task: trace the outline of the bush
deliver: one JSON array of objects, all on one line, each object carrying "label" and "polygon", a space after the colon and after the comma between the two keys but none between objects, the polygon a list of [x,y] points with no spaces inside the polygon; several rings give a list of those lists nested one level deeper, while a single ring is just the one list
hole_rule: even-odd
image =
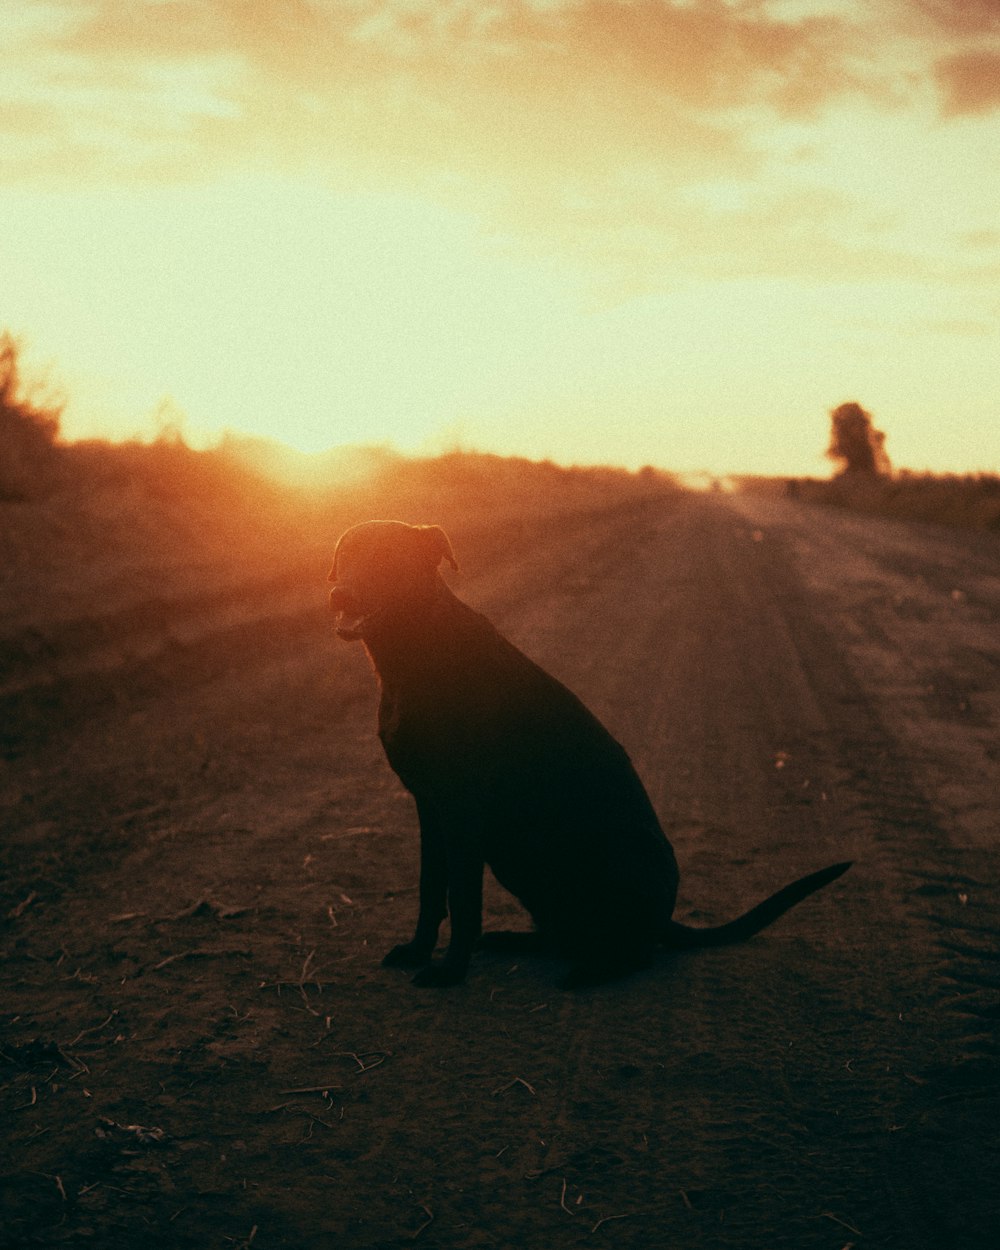
[{"label": "bush", "polygon": [[885,434],[875,428],[870,414],[854,401],[840,405],[831,412],[831,436],[826,455],[841,465],[840,474],[862,474],[888,476],[892,469],[884,448]]},{"label": "bush", "polygon": [[59,431],[60,408],[40,407],[24,394],[18,364],[18,350],[16,342],[7,331],[0,334],[0,500],[23,501],[45,495],[51,488],[59,455],[56,443]]}]

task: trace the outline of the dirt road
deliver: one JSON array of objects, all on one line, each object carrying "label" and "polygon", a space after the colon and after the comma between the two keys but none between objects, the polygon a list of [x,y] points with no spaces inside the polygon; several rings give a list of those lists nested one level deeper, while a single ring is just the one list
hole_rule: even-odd
[{"label": "dirt road", "polygon": [[[464,987],[422,992],[378,960],[411,927],[416,901],[415,817],[373,738],[375,689],[361,650],[335,640],[323,615],[324,580],[263,588],[215,606],[214,625],[160,648],[139,645],[81,677],[20,684],[4,701],[8,758],[0,775],[4,847],[0,1243],[9,1246],[387,1248],[559,1247],[978,1250],[992,1244],[1000,1221],[997,1056],[1000,907],[996,889],[1000,724],[1000,540],[857,518],[760,496],[664,494],[603,505],[533,530],[508,522],[452,535],[464,572],[453,584],[530,654],[576,690],[628,747],[676,847],[682,871],[680,919],[706,924],[727,918],[794,876],[848,857],[852,872],[745,946],[668,958],[623,984],[572,996],[558,990],[559,966],[480,955]],[[488,923],[517,924],[516,905],[488,889]]]}]

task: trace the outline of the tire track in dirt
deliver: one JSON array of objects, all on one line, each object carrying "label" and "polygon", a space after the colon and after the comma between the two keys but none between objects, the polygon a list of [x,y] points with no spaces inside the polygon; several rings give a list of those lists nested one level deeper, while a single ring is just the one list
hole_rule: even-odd
[{"label": "tire track in dirt", "polygon": [[120,714],[126,706],[149,701],[171,687],[206,683],[248,662],[271,663],[284,653],[315,640],[324,621],[315,601],[310,604],[299,583],[290,588],[284,585],[244,588],[241,592],[164,605],[153,602],[109,618],[91,618],[66,624],[36,649],[17,639],[6,649],[5,680],[0,690],[0,750],[10,757],[39,749],[54,739],[69,737],[96,717]]},{"label": "tire track in dirt", "polygon": [[[742,532],[714,505],[698,501],[662,534],[662,583],[645,631],[613,675],[622,707],[636,693],[632,750],[677,844],[683,875],[682,896],[701,904],[693,919],[708,923],[731,915],[789,877],[844,855],[833,822],[818,826],[804,810],[798,779],[823,786],[815,771],[824,691],[811,690],[809,676],[794,663],[793,630],[762,592],[760,552],[750,532]],[[823,1212],[795,1210],[804,1191],[792,1165],[811,1131],[806,1107],[790,1125],[786,1115],[788,1063],[776,1066],[767,1043],[778,1036],[802,1044],[788,1029],[788,1004],[772,983],[765,993],[753,993],[754,980],[772,973],[773,941],[781,941],[782,930],[743,950],[691,956],[672,969],[678,990],[659,1062],[673,1071],[669,1119],[682,1119],[692,1133],[684,1146],[688,1176],[683,1188],[723,1223],[719,1244],[738,1244],[738,1237],[766,1234],[766,1244],[803,1244]],[[810,931],[821,948],[825,931],[839,928],[840,894],[809,903],[786,922],[795,932]],[[636,692],[635,661],[658,677]],[[760,1191],[760,1152],[769,1155],[770,1189]],[[849,1151],[854,1168],[858,1154],[852,1141]],[[726,1005],[722,1021],[710,1011]],[[810,1025],[800,1020],[808,1040]]]},{"label": "tire track in dirt", "polygon": [[[984,739],[995,741],[995,720],[966,718],[943,741],[927,711],[914,705],[907,670],[922,671],[929,662],[944,666],[960,685],[962,645],[989,644],[951,591],[956,584],[987,584],[993,596],[979,599],[994,638],[1000,603],[997,563],[984,560],[983,542],[929,527],[927,536],[906,527],[859,527],[855,518],[791,515],[747,498],[739,510],[764,528],[779,557],[772,566],[775,587],[792,610],[796,636],[818,691],[842,692],[826,701],[829,741],[836,745],[831,780],[843,796],[842,815],[877,890],[864,890],[875,913],[866,921],[887,987],[911,985],[913,1002],[904,1019],[926,1032],[922,1065],[913,1061],[907,1074],[922,1091],[913,1114],[922,1138],[908,1156],[906,1132],[894,1137],[896,1203],[917,1176],[907,1207],[944,1243],[976,1244],[995,1216],[981,1150],[984,1123],[996,1114],[998,969],[996,959],[1000,919],[994,870],[983,852],[980,827],[968,825],[942,795],[938,782],[944,759],[973,787],[983,784],[995,803],[998,779],[995,762],[981,756]],[[929,1142],[954,1138],[957,1169],[943,1175]],[[905,564],[909,578],[921,567],[918,584],[894,585],[893,575]],[[894,609],[919,599],[925,604],[919,619]],[[979,931],[976,943],[955,941],[970,920]],[[946,549],[950,571],[944,582],[934,573]],[[925,586],[937,583],[938,604],[928,604]],[[795,581],[808,586],[808,596],[789,594]],[[858,613],[858,590],[865,595],[864,612]],[[896,544],[908,550],[904,562]]]}]

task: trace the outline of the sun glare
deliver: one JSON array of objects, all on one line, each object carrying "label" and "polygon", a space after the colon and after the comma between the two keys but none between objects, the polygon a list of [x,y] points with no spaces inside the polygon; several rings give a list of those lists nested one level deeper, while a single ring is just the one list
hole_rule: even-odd
[{"label": "sun glare", "polygon": [[[595,303],[592,288],[565,262],[540,262],[502,237],[484,234],[471,217],[410,196],[336,191],[286,180],[255,178],[214,185],[67,195],[59,212],[50,193],[40,215],[36,195],[7,196],[8,228],[26,241],[4,286],[8,300],[66,350],[31,344],[68,393],[63,433],[71,437],[155,435],[165,402],[191,444],[209,446],[227,429],[276,440],[307,454],[341,445],[384,444],[422,453],[452,439],[487,450],[572,462],[657,463],[680,470],[824,472],[820,428],[829,407],[848,395],[861,395],[883,416],[895,404],[910,420],[903,436],[911,464],[932,464],[931,442],[922,455],[919,407],[931,393],[909,366],[905,339],[888,355],[882,347],[883,326],[911,321],[916,328],[927,298],[918,283],[884,281],[852,286],[758,279],[679,282],[663,293]],[[958,364],[976,322],[966,334],[935,332]],[[940,319],[962,320],[961,290],[938,304]],[[960,414],[959,401],[942,376],[940,402]],[[60,279],[38,284],[42,270]]]},{"label": "sun glare", "polygon": [[[67,414],[68,434],[122,434],[148,420],[166,396],[186,418],[185,432],[196,441],[230,428],[274,438],[307,453],[346,443],[389,441],[411,450],[463,411],[474,411],[482,395],[529,386],[544,373],[546,356],[577,303],[562,285],[478,237],[473,221],[430,204],[403,196],[347,194],[283,182],[252,180],[219,187],[73,196],[49,232],[37,233],[36,254],[26,254],[7,294],[75,347],[74,359],[59,358],[74,397],[74,373],[91,374],[107,361],[120,388],[119,417],[77,417],[72,402]],[[65,290],[87,289],[95,296],[85,307],[54,288],[39,289],[32,276],[43,265],[66,278]],[[19,209],[30,217],[33,197],[24,196]]]}]

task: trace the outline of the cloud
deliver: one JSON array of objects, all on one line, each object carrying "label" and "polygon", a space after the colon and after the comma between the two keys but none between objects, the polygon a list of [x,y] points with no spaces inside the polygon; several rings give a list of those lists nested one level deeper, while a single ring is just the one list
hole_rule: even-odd
[{"label": "cloud", "polygon": [[[463,156],[520,116],[534,119],[513,136],[525,155],[552,158],[552,133],[561,124],[574,157],[583,155],[571,134],[586,127],[598,148],[609,141],[652,151],[663,128],[676,146],[682,115],[693,139],[700,126],[737,131],[737,115],[749,109],[783,118],[810,119],[836,101],[861,97],[884,104],[900,91],[900,67],[882,54],[896,31],[884,14],[914,7],[934,29],[981,30],[995,13],[995,1],[886,0],[874,11],[846,9],[836,1],[776,10],[765,0],[495,0],[254,0],[64,0],[40,6],[49,19],[24,25],[17,53],[30,62],[35,99],[47,101],[57,143],[89,142],[85,133],[102,116],[109,129],[140,138],[153,165],[157,120],[176,149],[179,129],[209,157],[233,151],[265,153],[269,147],[303,153],[319,141],[318,160],[345,148],[384,145],[391,154],[421,126],[428,137],[416,154],[452,146]],[[150,76],[183,84],[198,75],[205,108],[180,107],[180,118],[170,116],[169,96],[149,91]],[[76,87],[72,110],[64,109],[59,87],[68,80]],[[198,127],[200,117],[230,116],[233,125]],[[364,121],[368,107],[384,120],[380,131]],[[103,144],[88,143],[95,160]]]},{"label": "cloud", "polygon": [[886,101],[894,89],[863,31],[834,0],[779,18],[769,0],[496,0],[254,0],[65,0],[44,6],[52,21],[48,33],[36,22],[22,44],[23,81],[15,94],[9,75],[0,89],[20,111],[39,120],[30,144],[20,140],[7,174],[92,180],[138,177],[166,181],[234,168],[304,170],[411,186],[446,181],[456,190],[476,180],[475,199],[526,200],[552,198],[542,185],[565,179],[570,195],[611,175],[633,175],[658,165],[661,184],[720,177],[754,177],[761,169],[770,123],[785,120],[808,125],[839,100]]},{"label": "cloud", "polygon": [[[59,44],[68,51],[92,58],[173,58],[225,52],[264,59],[265,55],[277,66],[321,39],[334,23],[324,16],[323,6],[304,0],[254,0],[252,8],[239,0],[62,0],[65,30]],[[334,12],[349,12],[351,4],[332,6]]]},{"label": "cloud", "polygon": [[[210,181],[236,171],[304,176],[330,186],[397,190],[463,210],[504,245],[589,268],[610,292],[661,286],[677,273],[721,276],[797,272],[810,277],[917,276],[927,270],[860,205],[883,205],[897,134],[879,127],[913,107],[929,64],[948,115],[984,113],[998,104],[990,80],[990,54],[966,45],[989,27],[996,3],[883,0],[872,6],[832,0],[495,0],[187,0],[65,0],[40,6],[49,18],[24,25],[0,86],[8,178],[99,184]],[[831,157],[811,164],[795,154],[827,144]],[[861,122],[848,139],[846,116]],[[839,112],[838,135],[825,122]]]},{"label": "cloud", "polygon": [[933,27],[947,35],[970,36],[987,34],[1000,31],[1000,8],[995,0],[905,0],[906,6],[910,7],[919,15],[929,20]]},{"label": "cloud", "polygon": [[720,0],[690,0],[685,4],[659,0],[567,0],[563,3],[532,4],[519,0],[489,6],[416,0],[398,5],[371,4],[355,29],[356,36],[377,43],[384,52],[441,69],[472,61],[478,72],[496,72],[512,86],[560,89],[571,83],[585,83],[608,98],[624,93],[666,97],[703,111],[737,108],[762,100],[782,110],[808,111],[835,94],[860,87],[860,79],[845,61],[853,29],[835,16],[813,16],[782,20],[768,16],[763,3],[732,6]]},{"label": "cloud", "polygon": [[986,250],[991,251],[1000,251],[1000,229],[994,228],[986,228],[961,232],[959,242],[962,247],[978,251]]},{"label": "cloud", "polygon": [[985,114],[1000,108],[1000,51],[976,48],[939,59],[934,66],[935,77],[942,99],[942,113],[946,118]]},{"label": "cloud", "polygon": [[[838,94],[865,89],[864,77],[850,62],[851,29],[836,17],[770,18],[761,4],[732,7],[721,0],[567,0],[563,4],[508,0],[487,6],[478,0],[255,0],[253,6],[231,0],[76,0],[46,7],[53,19],[49,39],[35,29],[34,76],[40,96],[51,90],[53,114],[59,109],[58,84],[66,75],[93,98],[75,127],[83,131],[101,108],[128,135],[149,74],[184,77],[208,68],[219,98],[255,124],[269,103],[312,136],[324,114],[341,133],[359,124],[365,143],[373,138],[356,116],[359,104],[405,98],[405,108],[426,125],[440,125],[455,140],[463,119],[502,128],[508,112],[554,113],[570,128],[580,113],[599,141],[607,134],[626,144],[644,131],[650,144],[665,112],[690,112],[704,119],[758,104],[791,115],[807,115]],[[245,127],[201,134],[200,141],[246,143]],[[535,130],[544,150],[547,133],[543,123]],[[530,152],[533,129],[529,127],[521,141]],[[177,130],[164,107],[163,126]]]},{"label": "cloud", "polygon": [[75,0],[73,5],[51,6],[52,26],[24,31],[13,74],[5,74],[0,93],[13,124],[35,129],[31,143],[20,138],[6,176],[102,180],[140,176],[164,181],[234,167],[322,169],[404,182],[440,175],[481,177],[486,185],[526,176],[544,178],[667,158],[681,175],[715,161],[735,171],[753,155],[736,123],[720,113],[747,98],[738,90],[739,64],[756,56],[771,63],[781,52],[741,50],[739,38],[713,70],[711,49],[722,37],[723,7],[700,0],[695,14],[645,0],[634,6],[598,2],[541,9],[514,0],[491,8],[480,4],[258,1],[252,7],[232,0]]},{"label": "cloud", "polygon": [[[707,183],[683,193],[622,197],[619,216],[550,216],[549,239],[553,247],[579,255],[589,250],[589,268],[602,276],[600,290],[611,301],[669,288],[693,280],[725,281],[767,278],[818,282],[924,280],[935,277],[935,263],[915,256],[895,240],[889,226],[871,219],[871,213],[842,191],[808,187],[779,189],[747,185],[731,204],[716,198],[716,189]],[[603,200],[605,213],[610,199]]]},{"label": "cloud", "polygon": [[168,169],[191,168],[202,122],[234,116],[231,91],[241,66],[228,47],[189,29],[188,21],[161,23],[179,5],[129,5],[79,2],[39,5],[35,22],[14,32],[0,86],[4,133],[28,117],[36,121],[32,143],[21,143],[6,153],[2,171],[6,181],[31,180],[82,182],[158,175]]}]

